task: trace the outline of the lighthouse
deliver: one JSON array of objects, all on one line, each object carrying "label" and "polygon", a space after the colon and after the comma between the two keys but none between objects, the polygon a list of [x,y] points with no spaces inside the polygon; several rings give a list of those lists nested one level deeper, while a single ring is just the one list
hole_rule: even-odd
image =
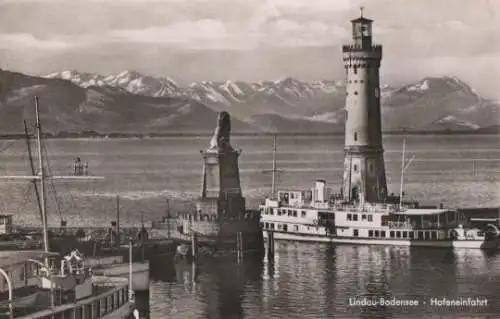
[{"label": "lighthouse", "polygon": [[383,154],[381,121],[379,70],[382,57],[382,46],[372,44],[372,20],[363,17],[363,8],[360,17],[351,21],[352,25],[352,43],[342,47],[344,65],[346,70],[345,133],[343,192],[344,200],[355,203],[375,203],[385,201],[387,194],[387,186]]}]

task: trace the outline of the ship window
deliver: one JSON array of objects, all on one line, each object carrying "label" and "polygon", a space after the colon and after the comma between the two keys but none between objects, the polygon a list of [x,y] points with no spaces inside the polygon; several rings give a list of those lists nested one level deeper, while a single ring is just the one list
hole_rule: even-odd
[{"label": "ship window", "polygon": [[294,231],[299,231],[299,226],[298,225],[294,225]]},{"label": "ship window", "polygon": [[354,135],[354,141],[357,141],[357,132],[355,132]]},{"label": "ship window", "polygon": [[408,237],[408,233],[405,231],[402,232],[403,238],[407,238]]},{"label": "ship window", "polygon": [[373,230],[369,230],[368,233],[368,235],[369,237],[373,237]]},{"label": "ship window", "polygon": [[347,220],[350,221],[352,220],[352,214],[348,213],[350,214],[347,214]]},{"label": "ship window", "polygon": [[396,233],[396,238],[401,238],[401,233],[402,232],[398,231]]},{"label": "ship window", "polygon": [[366,214],[362,214],[362,221],[365,221],[367,219]]},{"label": "ship window", "polygon": [[386,236],[386,232],[385,231],[381,231],[381,237],[385,238]]},{"label": "ship window", "polygon": [[379,237],[379,231],[377,230],[374,231],[375,237]]},{"label": "ship window", "polygon": [[368,217],[368,221],[371,222],[373,221],[373,217],[370,213],[367,217]]},{"label": "ship window", "polygon": [[356,229],[354,229],[353,232],[353,236],[358,237],[359,235],[359,231]]},{"label": "ship window", "polygon": [[409,232],[409,238],[412,239],[414,238],[414,232]]},{"label": "ship window", "polygon": [[394,238],[395,234],[395,232],[394,231],[390,231],[390,237],[393,238]]},{"label": "ship window", "polygon": [[306,217],[306,211],[302,211],[301,213],[301,217]]},{"label": "ship window", "polygon": [[353,215],[352,218],[353,216],[353,221],[358,221],[358,214],[353,214]]}]

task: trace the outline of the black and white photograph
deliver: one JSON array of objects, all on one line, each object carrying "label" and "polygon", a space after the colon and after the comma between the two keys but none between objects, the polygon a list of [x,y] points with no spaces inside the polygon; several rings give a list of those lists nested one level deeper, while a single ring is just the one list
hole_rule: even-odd
[{"label": "black and white photograph", "polygon": [[181,319],[340,318],[345,319],[500,318],[500,0],[0,0],[0,318],[67,319]]}]

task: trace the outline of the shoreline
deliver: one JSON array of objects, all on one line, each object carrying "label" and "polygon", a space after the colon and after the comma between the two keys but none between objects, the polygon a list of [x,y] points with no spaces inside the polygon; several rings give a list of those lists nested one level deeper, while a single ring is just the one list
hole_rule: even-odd
[{"label": "shoreline", "polygon": [[[60,134],[56,135],[50,134],[43,134],[45,139],[73,139],[78,138],[91,139],[116,139],[131,138],[146,139],[150,138],[189,137],[206,137],[212,136],[213,132],[173,133],[103,133],[81,134],[77,133],[73,134]],[[397,136],[401,135],[414,136],[438,136],[483,135],[487,135],[492,136],[500,134],[496,132],[474,131],[388,131],[381,134],[386,135],[393,135]],[[239,137],[266,137],[275,136],[279,137],[294,136],[306,137],[308,136],[315,137],[338,136],[343,136],[345,132],[285,132],[279,133],[257,132],[232,132],[232,136]],[[27,138],[24,134],[15,134],[0,134],[0,140],[23,140]]]}]

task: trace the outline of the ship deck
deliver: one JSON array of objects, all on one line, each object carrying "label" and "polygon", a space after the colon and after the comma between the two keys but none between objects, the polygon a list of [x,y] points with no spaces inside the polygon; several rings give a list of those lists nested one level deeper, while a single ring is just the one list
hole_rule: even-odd
[{"label": "ship deck", "polygon": [[[101,318],[117,311],[121,313],[124,307],[130,307],[130,303],[128,297],[128,285],[126,280],[119,281],[113,280],[108,282],[102,281],[95,284],[92,295],[77,302],[69,302],[56,304],[54,308],[50,308],[50,290],[38,289],[38,293],[34,305],[14,308],[14,318],[38,318],[42,319],[49,318],[73,318],[77,319],[84,318]],[[0,316],[10,313],[8,307],[4,304],[0,309]],[[115,318],[126,318],[123,316],[118,316]],[[17,301],[14,295],[14,304]],[[36,289],[31,292],[35,293]]]}]

